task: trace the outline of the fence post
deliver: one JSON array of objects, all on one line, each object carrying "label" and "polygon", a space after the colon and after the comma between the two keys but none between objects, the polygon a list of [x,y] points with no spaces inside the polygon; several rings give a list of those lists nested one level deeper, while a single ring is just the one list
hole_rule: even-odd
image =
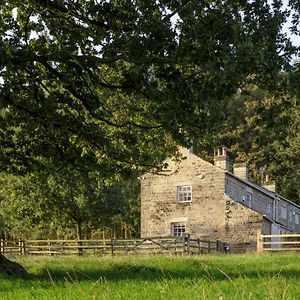
[{"label": "fence post", "polygon": [[23,255],[26,255],[26,244],[25,240],[22,240],[22,244],[23,248],[22,247],[23,251]]},{"label": "fence post", "polygon": [[114,240],[112,237],[111,242],[111,255],[114,256]]},{"label": "fence post", "polygon": [[221,241],[219,240],[216,241],[216,246],[217,252],[223,252],[221,248]]},{"label": "fence post", "polygon": [[5,250],[4,243],[5,243],[4,239],[1,239],[0,242],[0,253],[3,254],[4,254]]},{"label": "fence post", "polygon": [[21,239],[18,240],[19,251],[19,255],[25,255],[25,246],[24,248],[25,244],[24,241]]},{"label": "fence post", "polygon": [[216,248],[217,252],[226,253],[227,251],[226,243],[219,240],[217,240],[216,243]]},{"label": "fence post", "polygon": [[188,234],[184,234],[183,237],[183,254],[188,253],[186,254],[190,254],[190,234],[186,233]]},{"label": "fence post", "polygon": [[184,255],[186,251],[186,238],[184,234],[182,237],[182,243],[183,241],[182,248],[182,255]]},{"label": "fence post", "polygon": [[19,255],[22,255],[22,244],[20,243],[22,243],[21,239],[18,239],[18,245],[19,251]]},{"label": "fence post", "polygon": [[198,255],[201,251],[200,250],[200,240],[198,237],[197,241]]},{"label": "fence post", "polygon": [[257,252],[260,253],[263,251],[262,239],[261,230],[257,230]]},{"label": "fence post", "polygon": [[187,245],[187,254],[190,254],[191,252],[190,243],[192,242],[190,241],[191,235],[188,233],[186,237]]},{"label": "fence post", "polygon": [[212,241],[208,240],[208,253],[212,252],[211,251],[211,242]]},{"label": "fence post", "polygon": [[82,240],[77,240],[77,252],[78,256],[82,256],[83,255],[83,251],[82,244],[83,246]]}]

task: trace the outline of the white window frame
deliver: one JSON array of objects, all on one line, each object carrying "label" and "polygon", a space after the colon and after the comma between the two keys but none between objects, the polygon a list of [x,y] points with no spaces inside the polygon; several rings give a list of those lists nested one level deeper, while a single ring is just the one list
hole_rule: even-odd
[{"label": "white window frame", "polygon": [[184,235],[186,231],[186,223],[184,222],[174,222],[172,223],[171,224],[171,235],[174,236],[181,237],[179,236],[184,236]]},{"label": "white window frame", "polygon": [[177,197],[177,202],[182,203],[192,202],[192,186],[190,185],[181,185],[177,186],[177,192],[176,199]]},{"label": "white window frame", "polygon": [[288,210],[286,206],[282,205],[280,205],[280,215],[281,219],[287,219],[288,215]]}]

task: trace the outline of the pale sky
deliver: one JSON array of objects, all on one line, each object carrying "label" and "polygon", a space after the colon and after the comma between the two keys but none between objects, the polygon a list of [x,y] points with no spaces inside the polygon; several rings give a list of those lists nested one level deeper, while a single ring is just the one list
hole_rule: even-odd
[{"label": "pale sky", "polygon": [[[285,25],[287,26],[284,26],[283,30],[287,32],[289,37],[290,37],[294,45],[299,46],[300,46],[300,35],[293,35],[289,34],[289,30],[288,27],[292,25],[291,24],[290,19],[289,22]],[[283,0],[283,5],[284,3],[285,7],[288,5],[288,1],[290,0]]]}]

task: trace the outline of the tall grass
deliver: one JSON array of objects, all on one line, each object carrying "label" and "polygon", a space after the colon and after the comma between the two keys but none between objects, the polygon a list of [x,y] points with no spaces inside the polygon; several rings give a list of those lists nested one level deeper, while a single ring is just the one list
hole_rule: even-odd
[{"label": "tall grass", "polygon": [[282,254],[266,255],[249,254],[245,255],[212,255],[185,257],[135,257],[89,258],[25,257],[18,260],[30,273],[30,277],[24,280],[1,277],[0,284],[0,299],[31,299],[64,299],[143,299],[216,299],[220,300],[229,299],[300,299],[300,263],[298,254]]}]

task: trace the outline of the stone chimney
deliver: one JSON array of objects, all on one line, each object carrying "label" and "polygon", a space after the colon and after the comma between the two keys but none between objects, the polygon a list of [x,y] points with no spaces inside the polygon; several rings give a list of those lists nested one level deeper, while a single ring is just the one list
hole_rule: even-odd
[{"label": "stone chimney", "polygon": [[275,193],[276,191],[276,185],[275,181],[271,180],[270,179],[268,175],[266,175],[265,178],[265,182],[263,186],[266,189],[270,191]]},{"label": "stone chimney", "polygon": [[215,166],[216,166],[224,170],[229,171],[229,159],[227,155],[227,151],[226,147],[221,147],[219,148],[218,148],[215,154],[214,158],[214,162]]},{"label": "stone chimney", "polygon": [[248,165],[247,167],[246,163],[237,163],[233,165],[233,174],[238,177],[244,179],[248,179]]}]

